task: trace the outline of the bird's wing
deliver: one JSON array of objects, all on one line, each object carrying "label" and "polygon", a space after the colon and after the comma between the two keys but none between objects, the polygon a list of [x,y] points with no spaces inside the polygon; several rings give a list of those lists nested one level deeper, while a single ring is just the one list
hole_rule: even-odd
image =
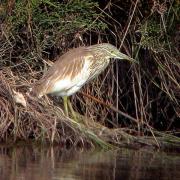
[{"label": "bird's wing", "polygon": [[[58,82],[60,82],[62,90],[62,91],[71,88],[72,83],[77,83],[78,79],[75,82],[76,77],[84,71],[88,71],[88,65],[86,68],[85,66],[87,63],[87,59],[92,59],[94,55],[84,47],[73,49],[72,49],[60,57],[58,59],[49,69],[41,79],[35,84],[33,89],[35,92],[36,96],[41,96],[45,94],[54,93],[53,91],[56,91],[53,86]],[[65,84],[63,82],[66,80]],[[85,67],[86,69],[83,68]]]}]

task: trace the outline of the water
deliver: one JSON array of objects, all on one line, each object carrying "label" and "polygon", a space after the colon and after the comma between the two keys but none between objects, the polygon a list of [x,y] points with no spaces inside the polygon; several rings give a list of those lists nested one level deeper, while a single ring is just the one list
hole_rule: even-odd
[{"label": "water", "polygon": [[138,150],[122,149],[118,151],[110,151],[106,152],[100,151],[90,151],[71,149],[69,150],[58,147],[51,148],[33,147],[28,146],[24,147],[14,147],[9,148],[0,146],[0,180],[120,180],[131,179],[135,180],[152,179],[152,180],[159,179],[167,180],[168,179],[172,180],[175,179],[180,180],[180,155],[176,153],[169,153],[153,151],[142,149]]}]

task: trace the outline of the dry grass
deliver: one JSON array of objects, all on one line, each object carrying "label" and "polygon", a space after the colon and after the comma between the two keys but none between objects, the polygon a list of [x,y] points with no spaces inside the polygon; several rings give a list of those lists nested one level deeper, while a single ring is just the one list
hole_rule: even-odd
[{"label": "dry grass", "polygon": [[[96,143],[104,148],[108,148],[113,147],[108,143],[106,136],[112,135],[114,132],[104,133],[100,131],[108,132],[107,128],[100,125],[92,121],[85,124],[81,124],[65,116],[61,108],[53,104],[52,99],[51,101],[48,97],[38,100],[30,96],[26,92],[21,92],[24,96],[26,100],[26,107],[24,107],[20,104],[15,101],[15,96],[14,91],[18,91],[18,89],[23,85],[24,87],[27,82],[23,81],[20,77],[14,75],[10,69],[7,69],[0,71],[0,102],[1,108],[0,115],[1,119],[0,128],[0,139],[4,142],[22,140],[30,140],[30,139],[38,141],[56,143],[76,145],[87,146],[94,146]],[[20,84],[16,85],[18,81]]]},{"label": "dry grass", "polygon": [[[78,115],[81,123],[78,123],[72,119],[65,116],[62,109],[57,105],[53,104],[53,101],[47,97],[38,100],[28,95],[27,91],[22,91],[24,87],[24,89],[28,89],[28,81],[23,78],[22,79],[18,76],[14,75],[12,71],[8,67],[0,72],[0,115],[1,119],[0,128],[0,138],[2,142],[16,142],[19,140],[33,140],[41,142],[58,143],[65,145],[89,147],[93,147],[97,145],[104,149],[111,148],[118,146],[156,146],[154,147],[167,146],[173,143],[174,146],[179,143],[179,139],[171,135],[167,135],[156,131],[151,127],[147,124],[143,123],[144,127],[146,126],[153,135],[154,136],[154,140],[151,138],[147,138],[143,136],[139,137],[136,137],[138,131],[132,128],[119,128],[116,126],[113,128],[109,128],[103,125],[103,122],[97,122],[91,118],[87,118],[87,116]],[[16,102],[14,91],[22,93],[26,101],[26,107]],[[114,107],[103,105],[114,111],[119,113]],[[120,114],[132,120],[127,114]],[[139,123],[135,121],[136,124],[140,124]]]}]

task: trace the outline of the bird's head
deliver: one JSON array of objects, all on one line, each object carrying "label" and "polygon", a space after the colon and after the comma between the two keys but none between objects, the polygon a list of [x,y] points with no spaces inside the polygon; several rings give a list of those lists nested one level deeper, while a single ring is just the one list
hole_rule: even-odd
[{"label": "bird's head", "polygon": [[120,59],[124,59],[134,63],[137,63],[137,61],[130,57],[122,53],[114,46],[108,43],[101,43],[103,44],[99,44],[99,48],[101,48],[101,49],[104,53],[106,57],[111,58]]}]

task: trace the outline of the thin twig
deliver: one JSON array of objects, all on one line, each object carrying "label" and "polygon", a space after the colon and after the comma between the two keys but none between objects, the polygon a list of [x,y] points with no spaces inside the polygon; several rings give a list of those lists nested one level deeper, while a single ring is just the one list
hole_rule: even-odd
[{"label": "thin twig", "polygon": [[134,16],[135,11],[139,0],[136,0],[134,8],[130,17],[130,19],[127,27],[123,37],[121,41],[120,48],[119,48],[120,50],[122,46],[126,37],[128,31],[131,23]]},{"label": "thin twig", "polygon": [[108,104],[94,97],[83,92],[80,92],[82,95],[86,97],[91,99],[96,102],[103,105],[104,106],[109,108],[116,112],[129,119],[138,124],[138,121],[136,119],[129,115],[119,110],[115,107],[110,104]]}]

